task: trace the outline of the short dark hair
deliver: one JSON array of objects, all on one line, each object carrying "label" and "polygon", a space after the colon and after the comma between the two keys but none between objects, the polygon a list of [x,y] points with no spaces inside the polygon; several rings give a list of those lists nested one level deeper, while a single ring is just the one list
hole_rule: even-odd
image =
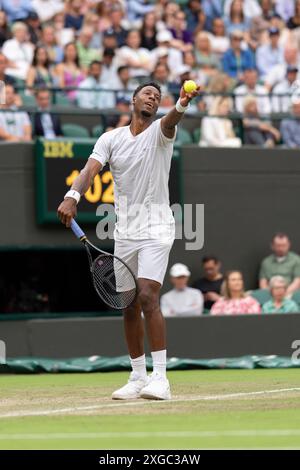
[{"label": "short dark hair", "polygon": [[119,75],[123,70],[129,70],[129,66],[125,65],[121,65],[123,66],[119,66],[117,70],[117,74]]},{"label": "short dark hair", "polygon": [[289,237],[286,233],[282,232],[279,232],[275,233],[275,234],[272,239],[272,242],[274,242],[275,238],[287,238],[289,241]]},{"label": "short dark hair", "polygon": [[35,97],[36,97],[41,93],[47,92],[49,95],[50,97],[51,95],[51,93],[49,89],[45,87],[37,87],[34,92]]},{"label": "short dark hair", "polygon": [[105,56],[110,57],[108,56],[113,57],[115,56],[115,52],[113,48],[105,48],[103,52],[103,57]]},{"label": "short dark hair", "polygon": [[159,91],[159,92],[161,96],[161,87],[155,82],[147,82],[138,86],[135,90],[133,94],[133,97],[135,97],[144,87],[151,86],[155,88]]},{"label": "short dark hair", "polygon": [[216,264],[219,263],[219,259],[214,255],[207,255],[202,258],[202,264],[206,264],[207,262],[212,261],[216,263]]},{"label": "short dark hair", "polygon": [[98,65],[102,66],[102,62],[99,60],[94,60],[89,64],[89,68],[90,68],[94,65]]}]

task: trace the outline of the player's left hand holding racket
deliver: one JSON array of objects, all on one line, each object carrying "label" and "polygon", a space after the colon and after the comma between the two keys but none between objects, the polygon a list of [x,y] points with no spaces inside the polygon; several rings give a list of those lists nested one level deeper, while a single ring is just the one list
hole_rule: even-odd
[{"label": "player's left hand holding racket", "polygon": [[[76,237],[83,243],[87,252],[91,275],[94,287],[100,298],[109,306],[115,309],[119,310],[127,308],[133,303],[137,296],[137,282],[133,273],[126,263],[119,258],[96,247],[88,240],[85,234],[74,219],[67,216],[62,221],[71,228]],[[76,205],[69,200],[70,208],[70,213],[73,217],[76,212]],[[68,211],[64,211],[65,215]]]}]

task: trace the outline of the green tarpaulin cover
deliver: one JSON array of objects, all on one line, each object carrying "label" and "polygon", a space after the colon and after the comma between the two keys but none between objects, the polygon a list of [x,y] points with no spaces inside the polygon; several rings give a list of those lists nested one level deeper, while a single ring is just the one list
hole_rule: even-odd
[{"label": "green tarpaulin cover", "polygon": [[[7,359],[5,364],[0,365],[0,373],[29,373],[88,372],[104,372],[130,370],[130,362],[128,356],[112,357],[94,356],[86,357],[64,359],[57,359],[26,357],[14,359]],[[258,356],[245,356],[237,358],[203,359],[191,359],[169,358],[167,362],[167,370],[206,369],[246,369],[269,368],[300,368],[300,359],[293,359],[289,357],[271,356]],[[147,368],[151,369],[152,363],[151,358],[147,358]]]}]

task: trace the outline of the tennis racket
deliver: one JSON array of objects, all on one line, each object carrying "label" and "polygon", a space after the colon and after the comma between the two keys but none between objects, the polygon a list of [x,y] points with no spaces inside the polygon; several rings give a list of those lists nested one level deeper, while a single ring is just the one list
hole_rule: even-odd
[{"label": "tennis racket", "polygon": [[[121,259],[94,246],[87,238],[85,234],[74,219],[71,220],[71,228],[76,237],[83,243],[87,252],[91,275],[94,287],[100,298],[109,306],[118,310],[124,309],[130,306],[136,298],[138,289],[136,278],[130,268]],[[96,252],[96,257],[92,257],[92,252]]]}]

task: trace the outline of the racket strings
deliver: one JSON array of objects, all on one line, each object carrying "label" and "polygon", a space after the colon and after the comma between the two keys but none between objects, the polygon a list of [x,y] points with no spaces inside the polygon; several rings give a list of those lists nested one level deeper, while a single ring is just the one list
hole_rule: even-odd
[{"label": "racket strings", "polygon": [[116,309],[123,309],[129,306],[134,300],[137,293],[137,289],[134,277],[130,270],[121,260],[110,255],[99,255],[94,261],[92,267],[92,273],[94,285],[98,293],[107,304]]}]

